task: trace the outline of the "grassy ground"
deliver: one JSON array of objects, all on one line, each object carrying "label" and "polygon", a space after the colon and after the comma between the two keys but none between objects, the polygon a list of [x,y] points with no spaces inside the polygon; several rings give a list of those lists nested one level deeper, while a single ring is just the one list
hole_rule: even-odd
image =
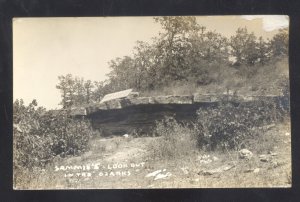
[{"label": "grassy ground", "polygon": [[[153,157],[150,145],[158,141],[160,137],[131,137],[95,138],[90,141],[90,151],[85,153],[81,156],[62,159],[58,159],[44,170],[38,170],[33,173],[29,173],[31,180],[24,185],[17,185],[17,188],[30,189],[86,189],[101,188],[105,189],[118,188],[177,188],[248,187],[291,187],[291,142],[289,122],[285,122],[277,125],[266,131],[264,135],[257,137],[259,138],[249,140],[249,145],[248,149],[253,152],[253,156],[250,160],[244,159],[240,159],[237,151],[225,151],[211,152],[195,151],[187,156],[179,156],[173,159],[158,159]],[[168,177],[155,180],[158,175],[154,176],[146,177],[148,174],[161,169],[160,175],[168,173]],[[267,160],[263,162],[260,159],[259,155],[266,155]],[[224,168],[222,172],[216,172],[217,168]],[[209,171],[216,171],[214,174],[209,174]]]}]

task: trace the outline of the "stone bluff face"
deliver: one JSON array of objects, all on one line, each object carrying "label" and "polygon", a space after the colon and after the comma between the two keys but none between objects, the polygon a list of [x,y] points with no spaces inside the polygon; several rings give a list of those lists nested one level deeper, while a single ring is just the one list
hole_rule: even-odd
[{"label": "stone bluff face", "polygon": [[213,95],[193,94],[195,95],[173,95],[149,97],[139,97],[138,93],[132,91],[131,89],[106,95],[100,102],[89,105],[91,106],[74,108],[71,111],[71,115],[77,117],[81,117],[83,116],[90,119],[94,128],[101,130],[102,134],[106,136],[113,135],[122,135],[136,131],[140,133],[146,133],[151,134],[151,128],[155,125],[155,121],[163,120],[167,116],[172,116],[178,121],[193,121],[196,117],[196,111],[200,108],[216,105],[222,101],[233,102],[231,103],[250,102],[260,99],[262,97],[279,101],[282,96],[275,95],[261,96],[239,96],[231,94]]}]

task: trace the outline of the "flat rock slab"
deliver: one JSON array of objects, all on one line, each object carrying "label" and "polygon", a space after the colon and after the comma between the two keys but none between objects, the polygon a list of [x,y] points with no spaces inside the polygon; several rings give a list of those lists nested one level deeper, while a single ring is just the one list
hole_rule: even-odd
[{"label": "flat rock slab", "polygon": [[[99,104],[95,104],[92,106],[88,107],[87,114],[90,114],[99,111],[103,110],[107,110],[122,109],[130,106],[141,105],[162,104],[193,104],[193,96],[182,96],[170,95],[168,96],[147,97],[130,97],[120,98],[109,100],[102,102],[102,100]],[[76,113],[76,110],[74,110],[74,113]]]},{"label": "flat rock slab", "polygon": [[211,175],[224,172],[225,171],[227,171],[233,168],[234,167],[236,166],[233,165],[224,165],[218,168],[207,170],[202,171],[202,174],[205,175]]},{"label": "flat rock slab", "polygon": [[132,93],[133,89],[129,89],[121,91],[113,93],[112,93],[105,95],[101,101],[99,102],[101,103],[106,102],[112,100],[123,98],[127,97]]},{"label": "flat rock slab", "polygon": [[84,116],[99,112],[100,111],[122,109],[133,106],[144,105],[184,105],[188,104],[191,105],[196,104],[215,103],[223,101],[240,102],[247,102],[252,101],[263,98],[274,99],[279,97],[275,95],[257,96],[250,96],[227,94],[221,94],[217,95],[213,94],[202,94],[196,93],[192,95],[171,95],[159,96],[143,97],[139,97],[139,92],[133,92],[132,88],[126,90],[112,93],[105,95],[103,99],[98,103],[91,104],[90,106],[84,108],[84,107],[73,108],[71,114],[71,115],[76,116]]}]

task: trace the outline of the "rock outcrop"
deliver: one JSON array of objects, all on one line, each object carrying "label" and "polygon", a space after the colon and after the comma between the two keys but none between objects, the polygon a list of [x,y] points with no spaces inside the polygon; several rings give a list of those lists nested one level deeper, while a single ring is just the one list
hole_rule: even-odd
[{"label": "rock outcrop", "polygon": [[[84,116],[91,119],[93,127],[102,131],[102,134],[107,135],[115,134],[122,135],[136,131],[140,133],[149,133],[156,121],[161,120],[166,116],[171,116],[180,121],[188,121],[196,119],[196,112],[199,108],[204,107],[217,105],[219,101],[240,102],[250,102],[260,98],[256,96],[238,96],[230,94],[218,95],[201,94],[187,95],[173,95],[144,97],[140,97],[138,92],[133,92],[131,88],[127,90],[106,95],[101,101],[100,103],[95,103],[85,107],[80,107],[72,109],[72,115],[76,117],[80,117]],[[268,96],[272,99],[277,99],[278,96]]]}]

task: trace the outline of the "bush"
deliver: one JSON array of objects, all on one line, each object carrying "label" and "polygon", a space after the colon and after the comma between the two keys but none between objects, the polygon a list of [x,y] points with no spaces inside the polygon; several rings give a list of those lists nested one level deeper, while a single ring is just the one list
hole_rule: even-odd
[{"label": "bush", "polygon": [[65,110],[54,112],[47,112],[41,117],[40,122],[40,133],[49,135],[51,138],[50,146],[54,156],[59,155],[63,157],[67,155],[77,155],[83,152],[87,149],[89,139],[92,135],[93,131],[91,129],[90,123],[84,119],[78,120],[79,119],[74,119],[69,116],[69,112]]},{"label": "bush", "polygon": [[207,147],[212,150],[216,149],[217,146],[221,146],[223,148],[232,148],[237,147],[242,140],[246,136],[252,135],[248,124],[246,123],[249,111],[244,111],[247,113],[242,113],[238,112],[238,108],[231,105],[222,105],[215,108],[201,109],[197,111],[198,118],[197,122],[201,132],[199,135],[202,136],[198,138],[198,142],[201,147]]},{"label": "bush", "polygon": [[174,118],[170,117],[166,117],[165,119],[156,123],[156,126],[152,134],[159,137],[150,145],[150,149],[154,158],[167,159],[172,159],[187,155],[193,153],[197,148],[197,140],[196,142],[197,134],[195,128],[189,126],[185,124],[178,123]]},{"label": "bush", "polygon": [[266,99],[262,99],[260,100],[246,103],[234,104],[228,102],[219,104],[217,107],[211,107],[204,109],[199,109],[197,112],[197,125],[199,132],[198,143],[200,147],[207,147],[213,150],[219,147],[223,149],[239,149],[245,146],[244,143],[247,138],[252,138],[261,133],[260,126],[261,126],[279,121],[283,119],[286,113],[281,109],[280,104],[274,100]]},{"label": "bush", "polygon": [[22,100],[17,100],[14,104],[14,131],[13,147],[14,157],[14,170],[31,169],[38,167],[42,168],[56,156],[76,155],[88,149],[88,141],[92,133],[89,122],[85,120],[75,120],[70,117],[68,111],[46,111],[44,108],[38,107],[35,100],[27,106],[25,106]]}]

